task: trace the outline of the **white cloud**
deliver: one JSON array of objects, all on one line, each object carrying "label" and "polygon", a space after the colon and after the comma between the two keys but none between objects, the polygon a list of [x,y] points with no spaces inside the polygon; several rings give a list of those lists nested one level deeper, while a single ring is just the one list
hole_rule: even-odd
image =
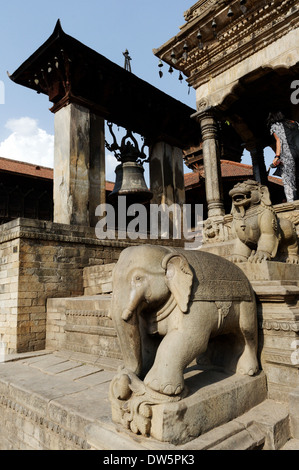
[{"label": "white cloud", "polygon": [[115,173],[115,169],[116,167],[119,163],[116,159],[112,154],[107,154],[106,157],[106,180],[108,181],[115,182],[116,175]]},{"label": "white cloud", "polygon": [[[49,134],[44,130],[38,127],[38,121],[29,117],[24,117],[17,119],[9,119],[4,127],[11,132],[9,136],[0,143],[0,157],[8,158],[14,160],[31,163],[47,167],[53,168],[54,164],[54,135]],[[113,154],[106,154],[106,181],[116,182],[115,168],[119,163],[116,159]],[[147,177],[147,170],[144,175]]]},{"label": "white cloud", "polygon": [[8,120],[5,126],[11,133],[4,141],[0,142],[0,157],[31,163],[53,168],[54,158],[54,136],[49,134],[44,130],[38,127],[38,121],[28,117],[23,117],[18,119],[12,119]]}]

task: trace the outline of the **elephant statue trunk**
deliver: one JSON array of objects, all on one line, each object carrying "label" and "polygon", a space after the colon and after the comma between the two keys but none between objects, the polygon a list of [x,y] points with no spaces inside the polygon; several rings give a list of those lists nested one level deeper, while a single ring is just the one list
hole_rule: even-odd
[{"label": "elephant statue trunk", "polygon": [[[112,311],[114,312],[118,311],[119,315],[113,315],[114,324],[117,332],[125,364],[133,372],[138,376],[140,375],[142,367],[141,346],[138,317],[136,313],[136,309],[131,303],[127,308],[123,308],[119,301],[119,297],[117,294],[113,294],[112,299]],[[128,343],[130,343],[130,347],[128,347]]]}]

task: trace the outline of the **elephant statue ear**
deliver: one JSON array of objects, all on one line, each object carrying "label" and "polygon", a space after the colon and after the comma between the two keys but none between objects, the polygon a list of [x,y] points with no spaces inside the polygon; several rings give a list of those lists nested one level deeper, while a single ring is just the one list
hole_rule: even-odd
[{"label": "elephant statue ear", "polygon": [[172,253],[165,256],[162,262],[162,266],[165,270],[166,284],[173,295],[179,307],[182,312],[186,313],[188,309],[188,305],[191,292],[192,285],[193,279],[193,275],[189,263],[183,255]]}]

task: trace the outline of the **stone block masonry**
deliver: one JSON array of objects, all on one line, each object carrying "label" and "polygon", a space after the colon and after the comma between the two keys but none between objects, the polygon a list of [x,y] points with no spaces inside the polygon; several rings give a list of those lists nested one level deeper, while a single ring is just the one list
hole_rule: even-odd
[{"label": "stone block masonry", "polygon": [[[84,280],[83,271],[85,267],[101,265],[107,265],[107,282],[101,284],[101,293],[111,291],[111,267],[117,260],[121,251],[128,246],[133,244],[148,243],[148,240],[100,240],[96,237],[94,228],[41,221],[37,220],[20,218],[0,226],[0,359],[2,354],[40,350],[45,348],[46,330],[46,303],[48,298],[58,298],[82,296],[86,290],[93,294],[98,289],[100,284],[95,284],[90,271],[90,281]],[[151,240],[150,243],[159,244],[173,244],[172,240]]]},{"label": "stone block masonry", "polygon": [[20,240],[14,239],[15,240],[3,242],[0,247],[0,350],[0,356],[5,347],[9,350],[15,350],[16,344],[15,344],[17,325],[18,295],[18,280],[19,250]]},{"label": "stone block masonry", "polygon": [[84,292],[83,281],[83,267],[91,265],[110,264],[116,261],[121,250],[129,244],[125,242],[101,241],[95,237],[94,229],[81,227],[71,227],[67,225],[24,219],[18,219],[0,227],[0,345],[2,353],[12,353],[39,350],[45,348],[46,322],[46,302],[48,298],[81,296]]}]

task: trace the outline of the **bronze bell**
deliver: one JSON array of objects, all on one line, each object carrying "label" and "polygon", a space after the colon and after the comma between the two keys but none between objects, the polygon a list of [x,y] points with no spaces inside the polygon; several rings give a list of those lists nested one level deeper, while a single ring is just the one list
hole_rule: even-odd
[{"label": "bronze bell", "polygon": [[126,196],[128,205],[135,203],[146,203],[153,197],[153,193],[147,188],[144,177],[144,169],[142,165],[136,162],[132,161],[128,161],[122,163],[116,167],[115,171],[116,175],[116,179],[114,188],[112,192],[108,196],[111,202],[116,201],[118,196]]},{"label": "bronze bell", "polygon": [[111,151],[113,151],[117,159],[121,162],[115,169],[116,177],[115,185],[113,191],[107,196],[111,202],[117,202],[118,196],[126,196],[126,202],[128,206],[134,203],[146,203],[153,197],[153,193],[147,188],[144,177],[144,170],[142,162],[146,157],[143,151],[143,148],[139,150],[138,142],[131,131],[128,129],[126,134],[122,139],[120,147],[118,144],[112,129],[112,123],[107,123],[111,134],[113,138],[113,145],[106,144],[106,147]]}]

